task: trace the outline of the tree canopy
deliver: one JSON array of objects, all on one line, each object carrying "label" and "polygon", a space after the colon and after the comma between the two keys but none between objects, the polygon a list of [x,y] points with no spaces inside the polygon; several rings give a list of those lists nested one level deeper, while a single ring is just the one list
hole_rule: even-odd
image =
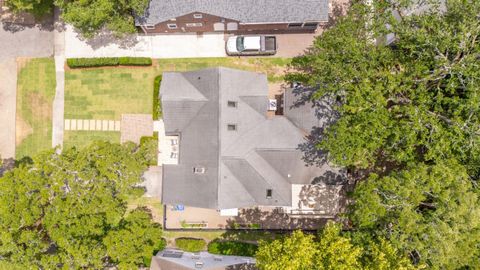
[{"label": "tree canopy", "polygon": [[[393,246],[383,239],[378,242],[359,243],[355,243],[349,235],[343,235],[340,229],[340,224],[329,223],[319,234],[317,238],[312,235],[305,234],[300,231],[294,232],[291,236],[271,242],[261,242],[259,249],[256,255],[258,268],[265,270],[283,269],[294,270],[308,270],[312,269],[325,270],[360,269],[371,270],[387,270],[391,269],[404,270],[409,270],[420,269],[423,267],[415,267],[410,263],[409,259],[396,250]],[[369,248],[363,248],[364,245]]]},{"label": "tree canopy", "polygon": [[[312,132],[310,143],[319,150],[326,151],[331,162],[349,169],[350,174],[358,183],[354,193],[355,202],[348,215],[358,233],[367,233],[373,238],[384,237],[402,252],[408,252],[415,263],[427,263],[432,269],[457,269],[461,267],[479,268],[480,215],[478,182],[480,174],[480,22],[480,2],[472,0],[433,1],[374,1],[371,6],[355,3],[347,16],[340,18],[337,24],[317,38],[308,53],[293,60],[291,72],[286,76],[289,81],[303,83],[307,87],[302,97],[315,102],[327,98],[334,100],[334,107],[339,117],[322,132]],[[389,45],[385,41],[388,34],[395,36],[395,41]],[[423,2],[431,3],[428,8],[418,9],[418,5]],[[319,156],[308,156],[312,162]]]},{"label": "tree canopy", "polygon": [[4,3],[14,12],[27,12],[32,14],[36,16],[36,17],[40,17],[50,13],[52,13],[53,7],[53,1],[55,0],[9,0]]},{"label": "tree canopy", "polygon": [[66,22],[71,24],[79,30],[85,37],[90,38],[104,30],[111,30],[116,36],[121,36],[125,34],[132,33],[136,31],[134,19],[134,14],[142,15],[148,6],[149,0],[97,0],[81,1],[55,0],[55,5],[61,8],[63,13],[62,17]]},{"label": "tree canopy", "polygon": [[143,150],[132,144],[121,145],[104,142],[97,142],[83,149],[65,149],[60,155],[54,150],[45,152],[35,157],[31,163],[22,163],[19,167],[7,172],[0,179],[0,258],[9,263],[27,268],[51,269],[61,267],[68,269],[88,268],[93,269],[115,266],[121,269],[130,269],[143,265],[144,259],[151,257],[155,248],[161,248],[161,225],[152,222],[148,209],[139,208],[131,211],[127,210],[127,199],[142,195],[144,191],[136,187],[148,162],[144,157]]},{"label": "tree canopy", "polygon": [[90,38],[105,31],[111,31],[115,36],[120,37],[126,34],[135,33],[136,31],[134,16],[143,14],[148,6],[149,0],[93,0],[81,1],[59,0],[9,0],[5,3],[13,12],[28,12],[38,17],[48,14],[52,14],[54,5],[62,10],[62,17],[64,21],[74,26],[85,38]]}]

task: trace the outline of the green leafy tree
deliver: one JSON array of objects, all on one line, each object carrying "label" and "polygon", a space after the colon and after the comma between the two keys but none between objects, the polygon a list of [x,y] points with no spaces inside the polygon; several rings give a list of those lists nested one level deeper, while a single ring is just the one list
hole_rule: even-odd
[{"label": "green leafy tree", "polygon": [[[407,12],[416,9],[421,1],[378,1],[369,6],[358,2],[353,5],[348,15],[317,39],[306,54],[293,60],[291,72],[287,76],[288,81],[300,81],[307,87],[302,96],[319,107],[319,100],[330,99],[339,118],[321,131],[313,130],[310,143],[313,149],[326,151],[331,162],[349,168],[350,176],[359,182],[354,192],[355,201],[350,216],[358,233],[368,233],[373,240],[379,237],[387,239],[398,251],[409,253],[414,262],[427,265],[434,269],[478,268],[479,246],[479,228],[478,182],[480,175],[480,67],[478,60],[480,49],[480,2],[471,0],[429,1],[430,7],[422,12]],[[383,45],[384,36],[393,32],[396,40],[392,45]],[[310,155],[311,162],[322,161],[320,155]],[[399,11],[401,19],[393,17],[391,10]],[[446,8],[439,8],[444,1]]]},{"label": "green leafy tree", "polygon": [[145,209],[136,209],[127,216],[119,225],[115,230],[110,231],[104,239],[103,242],[107,248],[107,252],[112,260],[117,264],[119,269],[132,269],[142,264],[145,258],[151,257],[155,249],[162,249],[158,245],[159,241],[161,238],[161,230],[159,224],[152,224],[150,213]]},{"label": "green leafy tree", "polygon": [[295,231],[291,236],[280,240],[275,240],[271,243],[261,242],[259,249],[256,254],[257,263],[258,269],[269,270],[283,269],[288,270],[301,270],[312,269],[317,252],[317,248],[313,236],[304,234],[300,231]]},{"label": "green leafy tree", "polygon": [[32,14],[37,17],[41,17],[47,14],[51,14],[53,10],[54,5],[53,4],[53,0],[9,0],[5,2],[9,9],[16,13],[21,12],[27,12]]},{"label": "green leafy tree", "polygon": [[79,30],[85,37],[90,38],[104,30],[110,30],[117,36],[122,36],[129,33],[134,33],[136,30],[134,20],[134,14],[142,15],[148,6],[149,0],[132,0],[128,1],[120,0],[97,0],[81,1],[55,0],[55,4],[62,9],[63,13],[62,17],[66,22],[71,24]]},{"label": "green leafy tree", "polygon": [[350,238],[341,235],[341,229],[339,225],[334,223],[328,223],[319,236],[319,241],[317,249],[317,254],[316,258],[315,269],[326,270],[361,269],[361,264],[359,259],[362,254],[362,248],[352,244]]},{"label": "green leafy tree", "polygon": [[256,255],[257,264],[260,269],[280,269],[301,270],[305,269],[332,270],[354,269],[377,270],[385,270],[389,269],[408,270],[422,269],[422,267],[416,267],[411,264],[410,260],[396,249],[387,241],[383,239],[380,241],[373,241],[367,237],[366,240],[355,240],[351,235],[342,233],[340,225],[330,221],[315,239],[312,235],[306,235],[299,231],[294,232],[292,235],[280,240],[276,240],[270,243],[262,242]]},{"label": "green leafy tree", "polygon": [[160,240],[161,232],[158,224],[152,223],[149,212],[144,209],[138,209],[131,212],[127,211],[127,199],[139,194],[138,190],[135,186],[141,181],[141,176],[148,162],[138,147],[133,144],[120,145],[103,142],[97,142],[83,149],[65,149],[61,155],[53,151],[48,151],[36,156],[31,164],[23,163],[18,167],[6,173],[0,180],[0,256],[4,261],[28,268],[34,267],[45,269],[51,269],[59,267],[74,269],[82,268],[99,269],[109,266],[117,266],[123,269],[141,265],[144,258],[152,255],[152,250]]},{"label": "green leafy tree", "polygon": [[352,215],[352,220],[362,229],[370,230],[389,238],[394,243],[403,250],[411,251],[413,256],[420,256],[420,260],[424,261],[423,256],[428,256],[425,261],[437,265],[441,265],[447,269],[455,269],[459,266],[479,267],[478,260],[479,253],[478,246],[480,242],[480,212],[478,195],[474,189],[463,166],[452,164],[440,164],[433,166],[421,165],[384,177],[370,175],[369,179],[359,184],[355,196],[356,201]]}]

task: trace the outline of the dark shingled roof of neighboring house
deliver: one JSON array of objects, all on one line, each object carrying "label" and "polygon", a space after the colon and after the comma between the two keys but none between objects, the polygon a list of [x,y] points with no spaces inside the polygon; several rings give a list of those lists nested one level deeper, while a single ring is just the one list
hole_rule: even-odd
[{"label": "dark shingled roof of neighboring house", "polygon": [[204,13],[238,21],[241,23],[274,23],[305,22],[312,21],[316,22],[328,20],[329,6],[329,0],[151,0],[149,6],[144,14],[136,19],[137,25],[150,24],[154,25],[181,16],[196,12]]},{"label": "dark shingled roof of neighboring house", "polygon": [[[297,146],[304,142],[306,133],[304,129],[297,127],[289,118],[282,116],[267,118],[268,92],[267,76],[262,74],[219,67],[183,73],[169,72],[164,73],[160,89],[165,127],[167,135],[179,135],[179,165],[163,165],[163,202],[167,204],[184,204],[189,206],[218,209],[239,208],[257,205],[272,206],[290,206],[292,201],[292,184],[310,184],[313,178],[333,170],[329,165],[307,167],[302,159],[302,153]],[[205,173],[196,175],[193,171],[194,167],[205,167]],[[266,189],[273,189],[272,198],[266,198]],[[236,124],[236,131],[228,131],[228,124]],[[236,102],[237,107],[228,107],[228,101]]]}]

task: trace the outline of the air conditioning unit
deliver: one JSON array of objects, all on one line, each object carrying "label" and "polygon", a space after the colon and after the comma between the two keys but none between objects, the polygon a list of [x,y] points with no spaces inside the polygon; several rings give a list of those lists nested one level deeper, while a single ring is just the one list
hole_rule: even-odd
[{"label": "air conditioning unit", "polygon": [[277,100],[275,99],[269,99],[268,110],[271,111],[276,111],[277,109]]}]

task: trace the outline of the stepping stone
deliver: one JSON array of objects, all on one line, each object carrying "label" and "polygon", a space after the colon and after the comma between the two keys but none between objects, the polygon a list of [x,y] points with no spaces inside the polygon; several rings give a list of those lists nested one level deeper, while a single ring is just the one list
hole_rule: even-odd
[{"label": "stepping stone", "polygon": [[102,130],[102,121],[100,120],[96,120],[96,125],[95,129],[98,131]]},{"label": "stepping stone", "polygon": [[75,119],[71,119],[70,130],[77,130],[77,121]]},{"label": "stepping stone", "polygon": [[122,130],[121,129],[121,123],[120,125],[121,121],[115,121],[115,129],[113,130],[118,131]]},{"label": "stepping stone", "polygon": [[64,126],[64,130],[70,130],[70,122],[72,122],[68,119],[65,119]]},{"label": "stepping stone", "polygon": [[107,131],[108,129],[108,120],[102,120],[102,129],[103,131]]},{"label": "stepping stone", "polygon": [[108,130],[110,131],[114,131],[114,121],[113,120],[109,120],[108,123]]},{"label": "stepping stone", "polygon": [[78,119],[76,120],[77,124],[77,130],[83,130],[83,121]]},{"label": "stepping stone", "polygon": [[89,130],[95,130],[96,128],[96,121],[94,120],[89,120]]},{"label": "stepping stone", "polygon": [[83,120],[83,129],[85,130],[89,130],[89,120]]}]

